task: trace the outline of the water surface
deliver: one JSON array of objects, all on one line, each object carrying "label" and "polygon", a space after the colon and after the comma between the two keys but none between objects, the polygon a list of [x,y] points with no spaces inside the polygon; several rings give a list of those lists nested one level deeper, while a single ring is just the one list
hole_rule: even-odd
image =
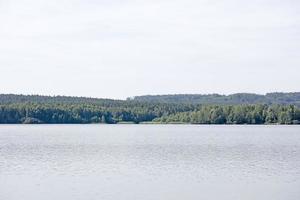
[{"label": "water surface", "polygon": [[300,200],[300,126],[218,126],[208,125],[204,126],[192,125],[0,125],[0,199],[7,200],[97,200],[101,199],[110,200],[132,199],[149,200],[197,200],[201,199],[244,200]]}]

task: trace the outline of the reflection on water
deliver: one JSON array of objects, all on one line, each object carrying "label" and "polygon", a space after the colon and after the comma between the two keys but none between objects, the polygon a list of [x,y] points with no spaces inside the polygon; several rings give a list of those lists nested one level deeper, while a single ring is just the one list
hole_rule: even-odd
[{"label": "reflection on water", "polygon": [[181,125],[25,125],[0,125],[0,199],[10,200],[65,199],[106,199],[110,200],[123,199],[173,199],[245,199],[300,200],[300,126],[203,126]]}]

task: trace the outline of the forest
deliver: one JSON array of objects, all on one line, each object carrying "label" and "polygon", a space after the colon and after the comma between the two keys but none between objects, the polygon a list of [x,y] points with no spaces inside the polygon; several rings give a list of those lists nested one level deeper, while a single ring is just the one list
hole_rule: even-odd
[{"label": "forest", "polygon": [[140,102],[151,102],[158,103],[156,102],[165,103],[179,103],[202,104],[207,104],[228,105],[251,104],[268,104],[291,105],[295,105],[300,106],[300,92],[288,93],[282,93],[276,92],[278,93],[267,93],[266,95],[262,95],[249,93],[238,93],[229,95],[211,94],[185,94],[163,95],[153,95],[137,96],[132,98],[128,98],[128,100],[132,100]]},{"label": "forest", "polygon": [[[260,100],[256,101],[253,94],[236,94],[234,97],[222,96],[223,102],[215,95],[217,100],[205,101],[199,102],[201,98],[212,99],[214,95],[181,95],[148,96],[129,98],[126,100],[119,100],[77,97],[55,96],[24,95],[4,94],[0,95],[0,123],[5,124],[16,124],[21,123],[26,124],[43,123],[52,124],[95,123],[106,123],[110,124],[123,123],[178,123],[201,124],[300,124],[299,93],[276,93],[274,99],[270,98],[267,102]],[[234,99],[231,103],[225,98]]]}]

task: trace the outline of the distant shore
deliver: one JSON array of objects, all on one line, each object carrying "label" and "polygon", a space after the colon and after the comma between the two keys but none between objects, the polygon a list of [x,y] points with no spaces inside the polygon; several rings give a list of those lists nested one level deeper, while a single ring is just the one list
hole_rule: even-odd
[{"label": "distant shore", "polygon": [[168,95],[144,96],[126,100],[121,100],[101,99],[78,97],[26,95],[0,95],[0,124],[91,124],[95,123],[112,124],[250,124],[300,124],[300,107],[298,106],[300,101],[300,93],[274,93],[265,95],[245,94],[223,95]]}]

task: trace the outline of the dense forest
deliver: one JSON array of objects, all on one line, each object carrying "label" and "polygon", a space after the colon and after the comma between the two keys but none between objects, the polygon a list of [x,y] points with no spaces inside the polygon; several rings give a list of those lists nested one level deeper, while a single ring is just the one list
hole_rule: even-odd
[{"label": "dense forest", "polygon": [[165,103],[177,103],[200,104],[230,105],[251,104],[264,104],[271,105],[269,104],[288,105],[296,105],[300,107],[300,92],[296,93],[267,93],[266,95],[262,95],[247,93],[240,93],[228,95],[212,94],[205,95],[197,94],[187,94],[165,95],[152,95],[138,96],[131,98],[127,99],[140,102],[149,102],[158,103],[156,102]]},{"label": "dense forest", "polygon": [[300,109],[297,107],[292,105],[288,106],[280,105],[273,106],[263,105],[250,105],[220,106],[212,106],[206,105],[198,107],[195,111],[182,112],[173,114],[154,119],[153,122],[168,123],[182,123],[205,124],[300,124]]},{"label": "dense forest", "polygon": [[[264,95],[259,95],[257,101],[254,94],[238,94],[226,96],[218,95],[174,95],[152,96],[144,96],[132,98],[125,100],[99,99],[95,98],[57,96],[22,95],[4,94],[0,95],[0,123],[100,123],[108,123],[112,124],[119,123],[182,123],[205,124],[300,124],[299,93],[274,93],[265,95],[269,101],[262,101]],[[230,103],[225,99],[232,99]],[[204,96],[206,100],[203,100]],[[223,100],[220,100],[221,96]]]}]

